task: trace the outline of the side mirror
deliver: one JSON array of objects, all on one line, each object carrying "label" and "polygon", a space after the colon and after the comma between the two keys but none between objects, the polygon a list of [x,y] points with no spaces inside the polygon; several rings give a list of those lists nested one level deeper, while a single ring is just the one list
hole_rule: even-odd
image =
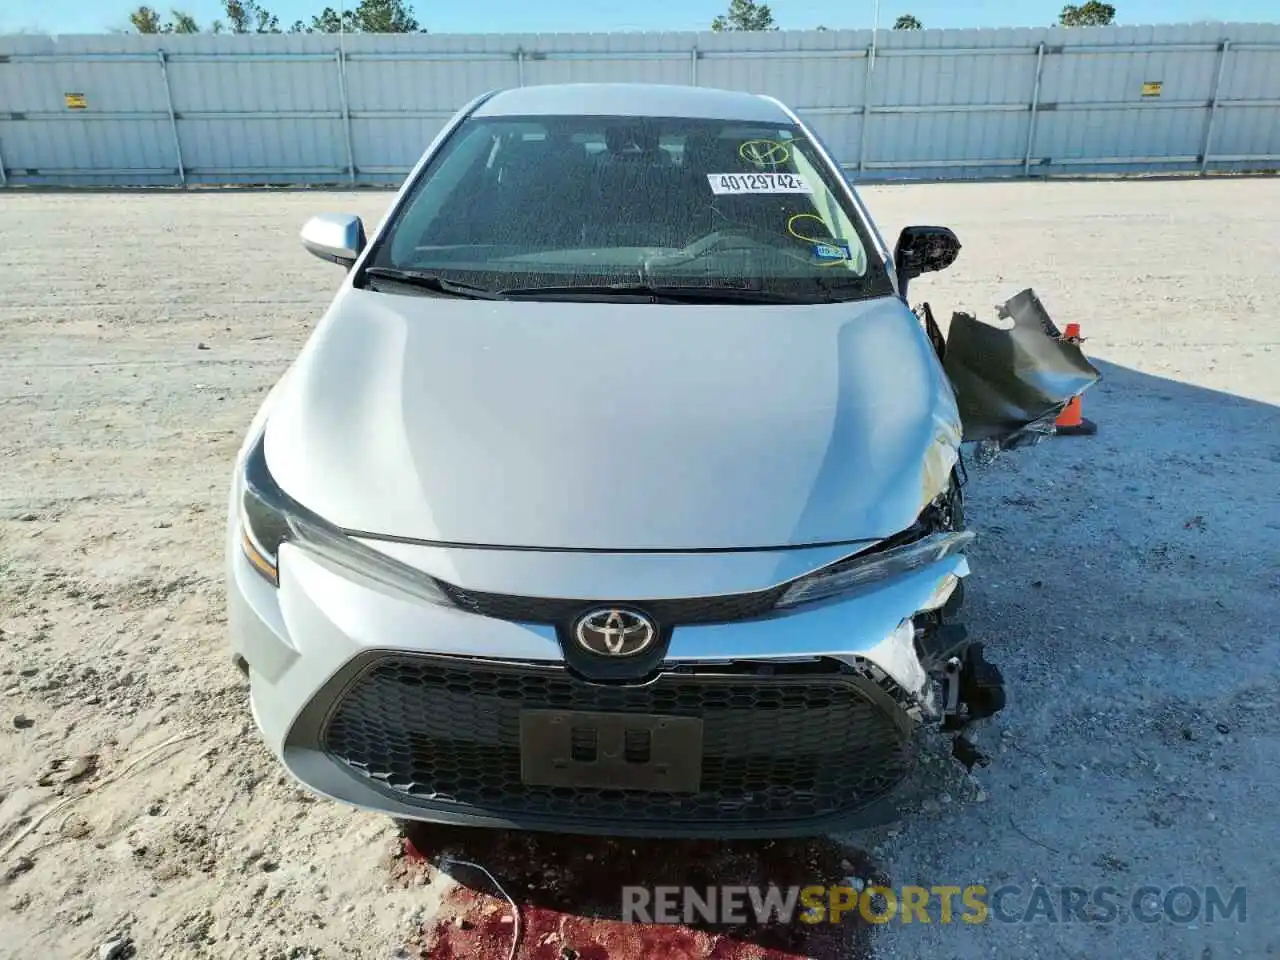
[{"label": "side mirror", "polygon": [[366,243],[366,237],[362,221],[359,217],[347,214],[319,214],[307,220],[300,233],[301,242],[309,252],[321,259],[350,268],[363,250]]},{"label": "side mirror", "polygon": [[952,230],[939,226],[909,226],[902,230],[895,251],[894,260],[902,297],[906,298],[908,284],[910,280],[924,273],[944,270],[954,263],[961,248],[960,242]]}]

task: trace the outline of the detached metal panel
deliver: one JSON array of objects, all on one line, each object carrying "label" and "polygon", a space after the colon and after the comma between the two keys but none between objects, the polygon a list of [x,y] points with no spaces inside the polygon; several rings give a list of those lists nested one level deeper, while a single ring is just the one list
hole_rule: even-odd
[{"label": "detached metal panel", "polygon": [[1208,24],[1151,27],[888,31],[818,31],[517,35],[255,35],[0,37],[0,185],[25,184],[398,183],[456,108],[488,89],[556,82],[640,81],[722,87],[772,94],[811,124],[855,180],[930,179],[1167,171],[1268,170],[1280,167],[1280,24]]}]

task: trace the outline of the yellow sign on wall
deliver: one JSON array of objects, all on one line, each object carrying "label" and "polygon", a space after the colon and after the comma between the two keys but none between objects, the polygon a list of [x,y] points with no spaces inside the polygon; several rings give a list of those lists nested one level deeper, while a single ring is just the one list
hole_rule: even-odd
[{"label": "yellow sign on wall", "polygon": [[1160,97],[1162,88],[1162,82],[1158,81],[1149,81],[1142,84],[1142,97]]},{"label": "yellow sign on wall", "polygon": [[87,108],[87,99],[85,93],[73,92],[68,92],[63,94],[65,103],[67,109],[76,110],[83,110]]}]

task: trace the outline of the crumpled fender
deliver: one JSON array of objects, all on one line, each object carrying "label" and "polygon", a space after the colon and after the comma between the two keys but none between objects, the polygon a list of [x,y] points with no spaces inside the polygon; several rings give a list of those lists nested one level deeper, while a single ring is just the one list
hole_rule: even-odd
[{"label": "crumpled fender", "polygon": [[[931,334],[956,393],[965,441],[995,441],[1006,447],[1019,435],[1051,424],[1068,402],[1098,381],[1102,375],[1084,355],[1078,343],[1064,339],[1035,292],[1028,287],[1009,300],[998,311],[999,318],[1013,318],[1014,326],[1006,329],[985,324],[970,314],[955,312],[943,345],[934,325]],[[932,324],[932,317],[925,304],[926,324]]]}]

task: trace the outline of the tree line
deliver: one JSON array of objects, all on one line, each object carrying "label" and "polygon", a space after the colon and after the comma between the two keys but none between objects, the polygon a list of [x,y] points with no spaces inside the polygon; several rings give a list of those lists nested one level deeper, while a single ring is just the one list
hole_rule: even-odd
[{"label": "tree line", "polygon": [[[296,20],[288,29],[282,28],[278,18],[256,0],[223,0],[224,17],[202,27],[189,13],[173,8],[167,20],[153,7],[140,6],[128,16],[133,29],[143,34],[246,33],[336,33],[340,31],[356,33],[403,33],[426,32],[418,23],[411,4],[405,0],[362,0],[352,8],[339,12],[328,6],[308,21]],[[712,31],[770,31],[778,29],[769,5],[758,0],[731,0],[726,14],[718,16],[711,23]],[[1057,25],[1071,27],[1112,25],[1115,19],[1116,7],[1100,0],[1086,0],[1080,4],[1067,4],[1060,13]],[[908,12],[898,16],[893,24],[894,30],[921,30],[924,25],[920,19]]]},{"label": "tree line", "polygon": [[133,31],[144,34],[192,34],[206,32],[220,34],[336,33],[340,31],[355,33],[407,33],[424,32],[415,17],[412,5],[404,0],[364,0],[340,13],[331,7],[326,7],[307,22],[298,19],[289,27],[283,29],[277,16],[255,0],[222,0],[225,19],[217,19],[206,25],[199,24],[193,16],[179,9],[171,9],[167,18],[150,6],[139,6],[128,17]]},{"label": "tree line", "polygon": [[[711,29],[716,32],[733,31],[770,31],[778,29],[769,5],[755,0],[730,0],[728,11],[712,20]],[[1080,4],[1067,4],[1060,14],[1056,25],[1068,27],[1105,26],[1115,23],[1116,8],[1111,4],[1094,0],[1086,0]],[[920,19],[908,12],[896,17],[893,30],[921,30],[924,25]],[[826,26],[817,26],[817,30],[826,30]]]}]

